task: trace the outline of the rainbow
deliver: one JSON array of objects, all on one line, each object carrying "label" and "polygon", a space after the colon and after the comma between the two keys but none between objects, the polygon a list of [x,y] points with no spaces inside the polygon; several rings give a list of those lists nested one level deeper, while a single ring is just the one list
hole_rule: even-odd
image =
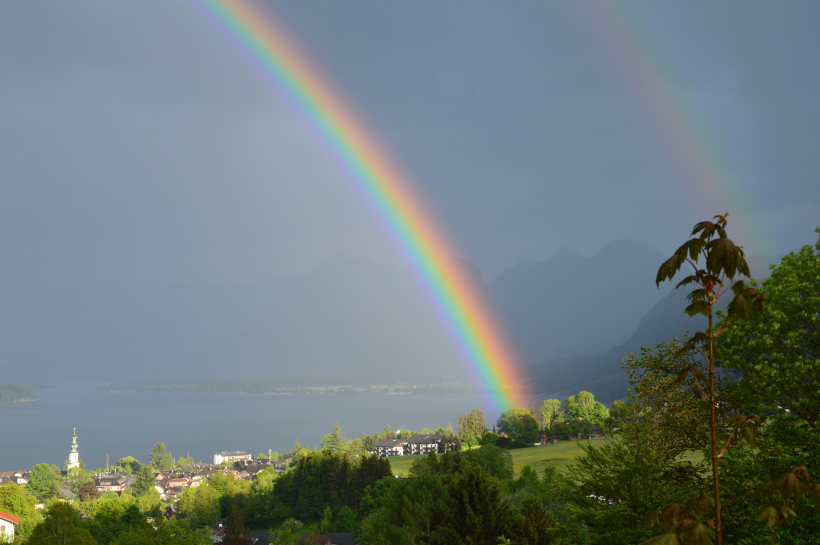
[{"label": "rainbow", "polygon": [[518,363],[476,286],[453,258],[456,254],[439,227],[413,192],[411,183],[392,163],[353,110],[308,59],[270,14],[262,11],[247,0],[185,0],[194,8],[238,51],[266,82],[304,121],[366,203],[406,260],[428,295],[474,380],[486,386],[492,407],[499,412],[522,404],[516,392],[523,383]]},{"label": "rainbow", "polygon": [[772,240],[771,230],[763,225],[759,218],[751,215],[758,210],[744,176],[703,104],[699,103],[692,92],[686,92],[685,78],[676,67],[671,54],[665,50],[661,39],[639,4],[625,1],[602,1],[598,2],[572,4],[588,21],[590,25],[603,40],[602,48],[621,69],[621,76],[644,111],[648,120],[662,142],[671,163],[676,166],[688,188],[692,205],[696,206],[708,216],[727,211],[738,211],[744,214],[732,217],[733,229],[740,229],[744,234],[743,238],[755,242],[755,250],[765,254],[776,253]]}]

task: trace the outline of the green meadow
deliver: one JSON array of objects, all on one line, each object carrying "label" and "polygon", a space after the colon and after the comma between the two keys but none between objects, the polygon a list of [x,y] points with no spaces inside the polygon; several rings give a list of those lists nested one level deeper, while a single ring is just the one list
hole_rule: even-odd
[{"label": "green meadow", "polygon": [[[605,443],[605,438],[597,438],[584,441],[564,441],[551,445],[530,447],[510,450],[513,460],[515,477],[517,478],[522,468],[528,465],[539,473],[546,467],[554,467],[563,470],[583,452],[580,447],[580,443],[592,443],[598,445]],[[392,473],[407,477],[413,460],[425,457],[422,455],[390,458]],[[686,454],[682,459],[696,463],[702,459],[702,454],[698,452],[694,452]]]},{"label": "green meadow", "polygon": [[[562,441],[552,445],[530,447],[510,450],[513,459],[514,469],[516,477],[524,466],[529,465],[537,471],[548,466],[563,469],[582,453],[579,444],[583,441]],[[424,457],[423,455],[390,458],[391,467],[394,474],[408,476],[412,461]],[[603,439],[599,438],[586,441],[587,442],[602,443]]]}]

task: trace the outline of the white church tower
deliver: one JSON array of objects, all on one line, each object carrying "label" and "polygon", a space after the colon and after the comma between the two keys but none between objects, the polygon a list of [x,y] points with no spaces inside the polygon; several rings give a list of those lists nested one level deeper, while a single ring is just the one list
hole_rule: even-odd
[{"label": "white church tower", "polygon": [[73,439],[71,445],[71,450],[69,456],[67,470],[80,466],[79,462],[78,445],[77,443],[76,428],[74,428],[74,432]]}]

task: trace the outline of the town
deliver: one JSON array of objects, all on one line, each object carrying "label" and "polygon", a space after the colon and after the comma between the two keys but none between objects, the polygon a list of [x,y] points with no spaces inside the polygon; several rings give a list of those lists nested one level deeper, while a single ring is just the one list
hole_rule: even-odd
[{"label": "town", "polygon": [[[318,456],[341,456],[353,469],[371,462],[379,477],[403,478],[407,475],[392,472],[389,461],[403,458],[441,457],[491,446],[500,452],[507,448],[551,445],[559,442],[601,437],[605,435],[604,426],[611,432],[617,432],[607,410],[586,391],[561,404],[554,400],[545,401],[539,412],[524,409],[512,410],[502,416],[492,430],[486,429],[483,413],[477,409],[465,415],[460,413],[458,434],[450,427],[418,432],[385,428],[381,432],[346,441],[338,424],[323,438],[321,451],[295,443],[292,452],[281,454],[271,451],[257,455],[242,451],[225,451],[213,454],[208,464],[188,458],[174,458],[162,442],[154,444],[149,464],[142,464],[131,455],[110,464],[106,454],[106,466],[92,471],[87,469],[80,456],[80,445],[75,427],[62,470],[55,465],[37,464],[29,471],[21,470],[0,472],[0,487],[10,486],[23,492],[35,509],[40,511],[56,502],[76,506],[83,520],[93,521],[100,513],[100,504],[106,501],[135,504],[144,513],[170,521],[187,520],[189,531],[197,531],[214,542],[225,542],[230,523],[230,510],[222,506],[204,515],[201,511],[202,498],[195,498],[199,490],[252,490],[265,487]],[[337,530],[354,529],[343,522],[333,525],[329,521],[315,532],[305,532],[296,543],[320,543],[330,545],[352,545],[357,542],[354,532]],[[278,534],[301,530],[304,524],[296,519],[287,519],[279,528],[280,532],[245,529],[246,541],[254,544],[285,543]],[[0,510],[1,533],[8,540],[14,540],[15,527],[21,526],[22,518]],[[602,423],[594,423],[582,417],[564,423],[560,407],[568,409],[570,414],[579,414],[580,399],[597,410],[585,414]],[[0,507],[4,505],[2,492],[0,488]],[[544,427],[544,420],[553,427]]]}]

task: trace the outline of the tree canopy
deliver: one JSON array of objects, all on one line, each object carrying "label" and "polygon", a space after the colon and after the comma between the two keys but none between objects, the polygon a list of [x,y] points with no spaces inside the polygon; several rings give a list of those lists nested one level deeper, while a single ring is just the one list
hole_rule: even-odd
[{"label": "tree canopy", "polygon": [[806,245],[797,253],[793,252],[784,257],[779,265],[773,268],[770,278],[763,282],[761,289],[767,300],[762,312],[755,314],[749,322],[735,321],[728,325],[726,332],[720,339],[719,346],[723,357],[719,361],[723,367],[736,371],[742,376],[737,385],[744,395],[763,404],[784,409],[806,421],[816,432],[820,430],[820,240],[814,246]]},{"label": "tree canopy", "polygon": [[609,416],[609,412],[603,404],[595,400],[595,396],[591,393],[587,391],[581,391],[577,394],[569,397],[562,404],[568,420],[584,419],[594,424],[602,425]]}]

